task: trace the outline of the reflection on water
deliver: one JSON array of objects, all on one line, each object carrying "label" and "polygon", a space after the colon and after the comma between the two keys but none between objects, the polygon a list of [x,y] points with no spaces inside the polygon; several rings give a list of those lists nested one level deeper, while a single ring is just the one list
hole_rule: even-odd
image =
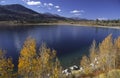
[{"label": "reflection on water", "polygon": [[14,44],[18,52],[19,51],[20,51],[22,44],[21,46],[20,42],[21,44],[20,39],[18,35],[17,32],[13,34],[15,35],[13,36],[14,38]]},{"label": "reflection on water", "polygon": [[33,26],[35,27],[31,26],[33,27],[20,27],[8,28],[4,28],[0,29],[0,48],[1,48],[7,51],[7,56],[12,56],[14,60],[14,63],[16,63],[18,58],[19,52],[23,44],[23,43],[28,36],[30,36],[36,39],[37,43],[37,48],[39,48],[39,47],[42,42],[46,42],[49,47],[53,49],[57,50],[57,55],[61,61],[63,66],[65,67],[74,64],[79,64],[80,59],[82,55],[87,54],[90,46],[93,40],[96,40],[97,42],[98,43],[102,41],[107,35],[112,34],[113,34],[113,38],[114,38],[120,35],[120,30],[116,29],[101,28],[89,27],[67,26]]}]

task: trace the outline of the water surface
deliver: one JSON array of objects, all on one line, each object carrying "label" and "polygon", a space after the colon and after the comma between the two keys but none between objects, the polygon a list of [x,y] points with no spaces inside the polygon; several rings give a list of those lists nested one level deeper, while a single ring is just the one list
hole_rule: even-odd
[{"label": "water surface", "polygon": [[96,40],[97,43],[101,42],[104,38],[110,34],[112,34],[114,39],[120,35],[120,30],[118,29],[100,28],[93,27],[75,26],[66,26],[62,25],[56,26],[57,25],[51,26],[47,26],[43,25],[45,26],[33,26],[21,27],[23,26],[16,27],[0,28],[0,48],[7,51],[7,56],[11,56],[13,59],[15,64],[17,61],[17,59],[21,48],[23,44],[23,43],[28,36],[32,36],[31,37],[36,39],[37,43],[37,47],[39,47],[40,46],[42,42],[44,42],[51,48],[57,50],[57,55],[61,62],[64,67],[70,66],[74,64],[79,64],[80,60],[82,55],[87,54],[88,54],[89,49],[91,44],[92,44],[93,40]]}]

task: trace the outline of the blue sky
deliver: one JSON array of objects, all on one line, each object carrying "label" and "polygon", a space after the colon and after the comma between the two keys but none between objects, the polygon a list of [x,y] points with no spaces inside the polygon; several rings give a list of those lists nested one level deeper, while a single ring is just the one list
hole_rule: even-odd
[{"label": "blue sky", "polygon": [[62,16],[69,17],[77,17],[91,19],[118,19],[120,18],[120,0],[0,0],[0,4],[2,5],[11,4],[21,4],[38,12],[43,13],[50,12],[48,13],[58,14]]}]

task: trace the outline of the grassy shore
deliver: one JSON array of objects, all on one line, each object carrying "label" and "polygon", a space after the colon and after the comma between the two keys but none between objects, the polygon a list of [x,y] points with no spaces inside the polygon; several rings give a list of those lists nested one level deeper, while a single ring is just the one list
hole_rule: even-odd
[{"label": "grassy shore", "polygon": [[92,24],[87,24],[83,23],[85,24],[81,23],[83,24],[77,23],[79,24],[75,23],[62,22],[56,23],[18,23],[8,22],[4,21],[6,22],[0,22],[0,27],[11,27],[24,26],[28,26],[41,25],[49,25],[47,26],[52,25],[64,25],[77,26],[81,26],[94,27],[106,28],[119,29],[120,29],[120,26],[105,26]]}]

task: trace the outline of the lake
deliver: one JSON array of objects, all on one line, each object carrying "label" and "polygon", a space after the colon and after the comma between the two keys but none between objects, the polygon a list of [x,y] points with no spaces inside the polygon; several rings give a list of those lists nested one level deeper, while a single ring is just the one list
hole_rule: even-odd
[{"label": "lake", "polygon": [[29,37],[29,36],[36,39],[37,43],[37,45],[38,49],[42,42],[45,42],[49,48],[54,49],[57,51],[57,55],[61,62],[63,67],[65,68],[65,67],[80,63],[81,56],[89,53],[89,49],[94,39],[98,43],[102,41],[102,40],[110,34],[112,34],[113,38],[120,36],[120,31],[119,29],[101,28],[93,27],[75,26],[61,25],[47,26],[43,25],[45,26],[28,26],[10,27],[0,28],[0,48],[6,51],[7,55],[7,56],[11,56],[13,59],[13,61],[16,65],[17,63],[17,62],[20,50],[23,45],[23,44],[27,37]]}]

